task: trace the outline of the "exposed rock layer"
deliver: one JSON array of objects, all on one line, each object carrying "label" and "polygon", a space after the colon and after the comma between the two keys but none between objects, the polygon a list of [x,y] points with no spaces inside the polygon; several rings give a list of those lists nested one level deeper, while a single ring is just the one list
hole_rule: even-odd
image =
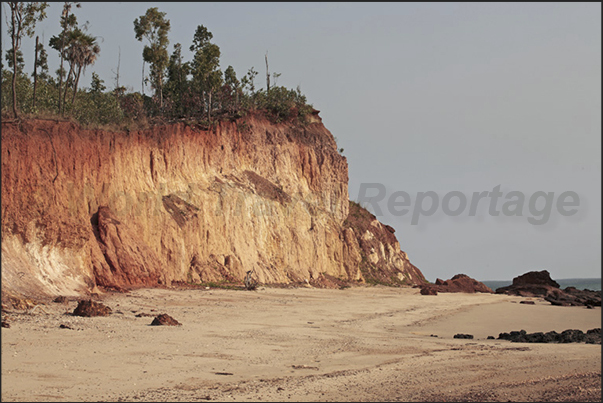
[{"label": "exposed rock layer", "polygon": [[400,249],[391,227],[382,225],[373,217],[361,228],[348,221],[347,161],[338,152],[332,135],[319,121],[303,126],[271,123],[260,117],[249,116],[236,122],[221,122],[213,130],[202,130],[183,123],[124,133],[82,129],[73,123],[42,120],[2,123],[2,289],[8,293],[59,295],[76,295],[97,290],[96,286],[118,289],[181,282],[242,281],[247,270],[253,270],[261,283],[284,283],[314,280],[326,276],[347,281],[365,281],[366,276],[409,284],[423,284],[425,278]]}]

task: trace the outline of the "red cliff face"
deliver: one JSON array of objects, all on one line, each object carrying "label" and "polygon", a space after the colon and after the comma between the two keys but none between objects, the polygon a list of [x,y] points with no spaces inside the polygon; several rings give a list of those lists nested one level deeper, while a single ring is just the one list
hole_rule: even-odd
[{"label": "red cliff face", "polygon": [[[235,122],[222,122],[210,131],[179,123],[131,133],[81,129],[73,123],[42,120],[2,122],[2,289],[27,294],[74,295],[93,290],[97,286],[124,288],[168,284],[173,281],[200,282],[243,279],[246,271],[254,269],[260,281],[266,283],[300,281],[317,278],[324,274],[350,281],[364,281],[365,275],[361,269],[367,232],[345,224],[348,214],[347,161],[337,151],[333,136],[318,120],[305,126],[273,124],[262,118],[248,117]],[[372,246],[384,251],[375,262],[375,270],[383,270],[410,283],[421,283],[425,279],[409,262],[392,234]],[[386,228],[375,220],[374,228]],[[368,248],[367,259],[375,259]]]}]

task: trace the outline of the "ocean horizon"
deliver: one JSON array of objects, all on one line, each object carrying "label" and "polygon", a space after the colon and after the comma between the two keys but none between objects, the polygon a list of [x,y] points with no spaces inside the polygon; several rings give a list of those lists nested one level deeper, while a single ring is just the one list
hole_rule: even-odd
[{"label": "ocean horizon", "polygon": [[[567,278],[565,279],[554,279],[560,286],[561,290],[567,287],[574,287],[581,290],[586,289],[597,291],[601,291],[601,278]],[[512,280],[494,280],[490,281],[481,281],[481,282],[495,291],[498,288],[504,287],[512,284]]]}]

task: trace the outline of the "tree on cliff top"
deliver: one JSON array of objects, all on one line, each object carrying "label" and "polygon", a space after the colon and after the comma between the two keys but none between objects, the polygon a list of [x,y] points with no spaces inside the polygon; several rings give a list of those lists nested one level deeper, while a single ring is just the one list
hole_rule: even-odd
[{"label": "tree on cliff top", "polygon": [[241,82],[236,78],[236,73],[233,67],[229,65],[227,69],[224,72],[224,82],[223,93],[225,93],[223,96],[227,98],[225,106],[228,107],[231,113],[238,109],[239,103],[239,98],[242,93]]},{"label": "tree on cliff top", "polygon": [[69,72],[66,80],[62,98],[63,111],[65,111],[67,91],[70,85],[73,89],[71,105],[73,109],[79,81],[82,72],[88,66],[94,64],[100,52],[100,48],[96,41],[96,37],[88,34],[78,27],[75,19],[72,19],[72,28],[63,35],[52,37],[50,41],[50,45],[57,50],[63,47],[63,57],[69,64]]},{"label": "tree on cliff top", "polygon": [[168,50],[167,49],[169,42],[168,37],[168,33],[170,29],[170,21],[165,18],[166,12],[159,12],[157,7],[153,7],[148,9],[144,15],[134,20],[134,28],[137,40],[142,41],[145,37],[149,42],[149,46],[145,46],[143,50],[143,61],[150,63],[151,67],[150,77],[152,86],[155,90],[155,94],[159,96],[160,108],[163,108],[163,81],[166,69],[169,62]]},{"label": "tree on cliff top", "polygon": [[[35,57],[34,62],[34,70],[32,74],[34,79],[33,94],[32,105],[32,109],[35,110],[36,106],[36,98],[37,80],[39,76],[43,80],[48,80],[48,74],[47,53],[45,49],[43,44],[39,42],[39,37],[36,35]],[[38,69],[40,70],[38,75]]]},{"label": "tree on cliff top", "polygon": [[[73,38],[68,53],[69,61],[74,67],[75,82],[73,84],[72,108],[74,104],[81,72],[86,69],[87,66],[94,64],[100,52],[100,48],[96,41],[96,38],[88,34],[87,34],[78,28],[73,31]],[[75,73],[76,68],[78,73]]]},{"label": "tree on cliff top", "polygon": [[58,71],[59,80],[58,85],[58,107],[59,113],[64,113],[64,100],[61,94],[62,83],[65,71],[63,67],[63,63],[65,59],[65,54],[66,46],[68,46],[68,35],[73,29],[77,27],[77,19],[74,13],[71,13],[71,9],[74,5],[78,8],[80,8],[81,4],[77,2],[64,2],[63,9],[60,20],[60,25],[62,29],[61,33],[57,36],[52,37],[49,42],[49,46],[58,51],[60,56],[60,67]]},{"label": "tree on cliff top", "polygon": [[209,42],[214,36],[205,26],[201,25],[197,27],[190,50],[194,53],[193,59],[191,63],[191,73],[193,77],[193,87],[201,94],[203,101],[207,95],[207,107],[208,119],[211,119],[212,101],[212,94],[222,86],[222,73],[219,68],[220,50],[218,45]]},{"label": "tree on cliff top", "polygon": [[18,70],[18,62],[17,58],[19,54],[21,43],[21,39],[25,33],[28,37],[33,37],[35,30],[35,23],[42,20],[47,17],[45,10],[48,5],[48,2],[9,2],[11,13],[11,18],[8,31],[11,37],[12,43],[12,58],[13,74],[12,81],[13,103],[13,113],[15,118],[18,118],[17,103],[17,99],[16,82]]},{"label": "tree on cliff top", "polygon": [[174,46],[174,51],[170,57],[169,64],[167,70],[167,81],[165,85],[165,89],[166,95],[171,103],[171,112],[173,116],[179,117],[184,115],[184,111],[183,96],[189,92],[189,84],[187,79],[190,69],[188,62],[183,62],[182,51],[182,47],[180,43],[176,43]]}]

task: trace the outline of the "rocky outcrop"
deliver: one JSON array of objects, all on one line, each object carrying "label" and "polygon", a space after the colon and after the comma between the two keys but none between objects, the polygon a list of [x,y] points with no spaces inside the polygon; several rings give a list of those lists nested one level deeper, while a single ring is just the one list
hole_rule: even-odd
[{"label": "rocky outcrop", "polygon": [[78,316],[87,317],[104,316],[109,316],[112,312],[111,308],[108,307],[101,303],[96,302],[91,300],[80,300],[77,307],[73,310],[73,315]]},{"label": "rocky outcrop", "polygon": [[330,278],[348,282],[381,281],[391,284],[422,284],[425,278],[400,249],[391,227],[382,224],[367,212],[358,220],[349,217],[347,160],[339,154],[333,137],[317,118],[308,125],[274,124],[259,116],[250,115],[235,122],[222,122],[207,130],[183,123],[137,131],[117,132],[83,129],[73,123],[44,120],[2,122],[2,294],[77,296],[102,291],[97,287],[121,290],[141,286],[170,285],[173,281],[193,283],[224,281],[242,282],[246,272],[252,269],[260,283],[314,282],[318,279]]},{"label": "rocky outcrop", "polygon": [[378,221],[375,216],[355,202],[349,201],[349,213],[343,225],[343,240],[346,245],[345,252],[350,258],[346,266],[346,271],[350,277],[361,278],[370,283],[392,285],[419,285],[427,283],[419,268],[411,264],[406,253],[401,251],[399,243],[394,234],[395,229]]},{"label": "rocky outcrop", "polygon": [[420,286],[422,295],[437,295],[438,292],[447,292],[456,293],[460,292],[467,293],[495,293],[492,289],[488,287],[484,284],[464,274],[457,274],[449,280],[436,279],[435,284],[427,284]]},{"label": "rocky outcrop", "polygon": [[513,342],[536,343],[574,343],[584,342],[588,344],[601,344],[601,328],[589,329],[585,334],[583,331],[576,329],[569,329],[559,333],[552,331],[545,333],[542,332],[528,333],[524,330],[518,331],[513,331],[509,333],[500,333],[498,339],[505,340],[509,340]]},{"label": "rocky outcrop", "polygon": [[567,287],[563,290],[559,288],[559,284],[552,280],[548,271],[544,270],[539,272],[533,271],[517,277],[513,279],[512,285],[496,289],[496,294],[504,294],[528,297],[542,297],[553,305],[566,306],[601,306],[601,291],[583,290],[579,290],[574,287]]},{"label": "rocky outcrop", "polygon": [[533,271],[514,278],[512,285],[496,289],[496,293],[529,297],[545,296],[554,292],[559,289],[559,284],[551,279],[549,272],[546,270],[541,271]]},{"label": "rocky outcrop", "polygon": [[534,271],[529,272],[514,278],[513,281],[512,286],[518,287],[525,286],[530,286],[541,285],[550,286],[556,288],[560,288],[559,284],[555,281],[551,279],[550,274],[546,269],[540,272]]},{"label": "rocky outcrop", "polygon": [[584,290],[580,290],[573,287],[567,287],[560,292],[552,293],[544,297],[544,299],[553,305],[564,306],[585,306],[589,308],[596,306],[601,306],[601,291],[595,291],[586,289]]}]

